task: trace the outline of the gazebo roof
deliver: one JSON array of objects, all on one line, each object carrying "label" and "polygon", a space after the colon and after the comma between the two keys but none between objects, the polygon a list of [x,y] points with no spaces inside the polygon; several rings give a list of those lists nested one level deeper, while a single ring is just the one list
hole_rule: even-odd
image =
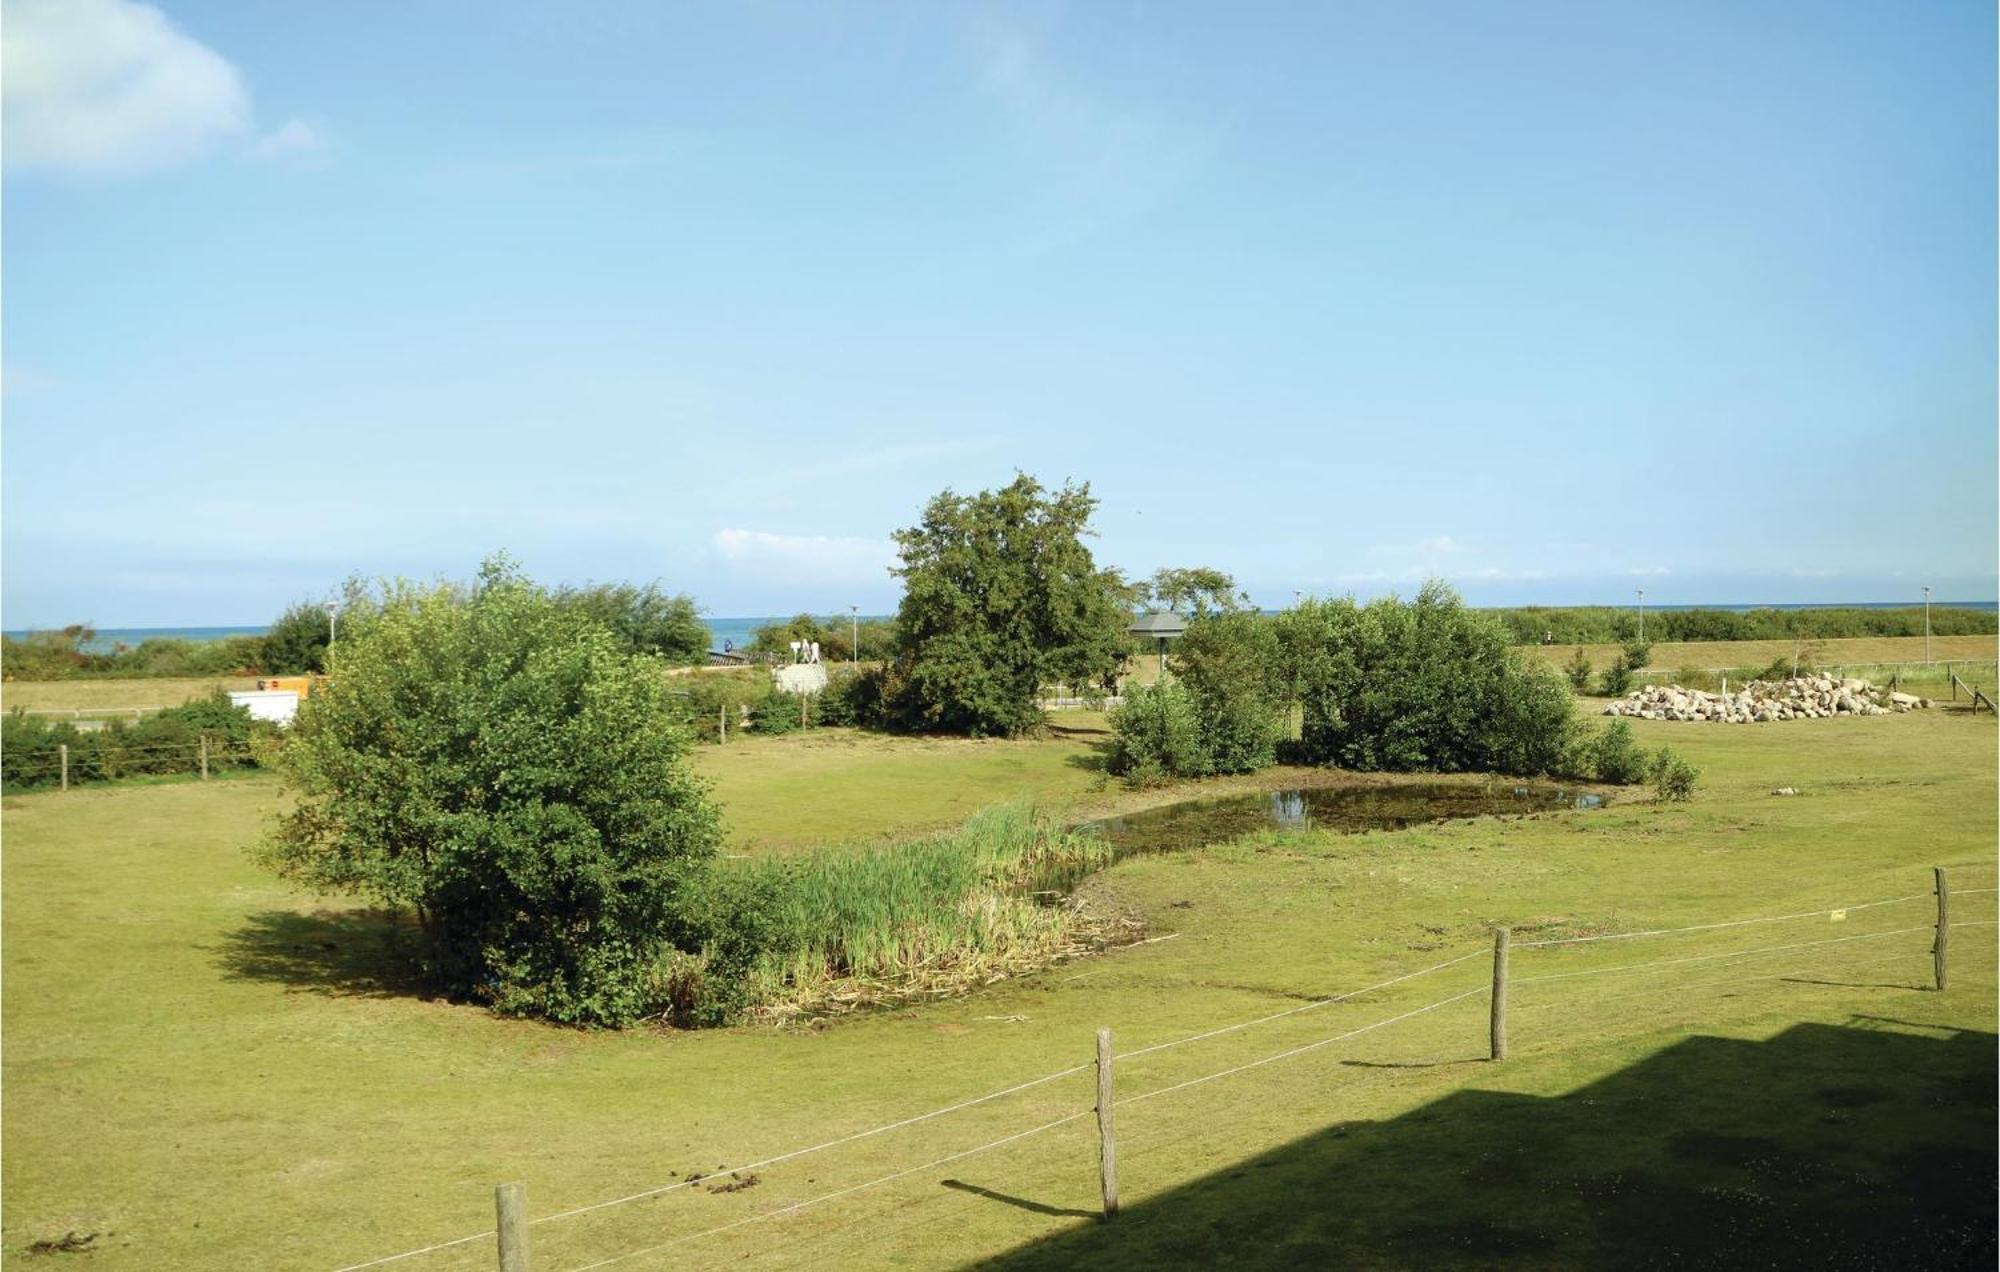
[{"label": "gazebo roof", "polygon": [[1130,634],[1164,639],[1181,635],[1186,630],[1186,622],[1180,615],[1171,611],[1165,611],[1145,614],[1137,617],[1127,629]]}]

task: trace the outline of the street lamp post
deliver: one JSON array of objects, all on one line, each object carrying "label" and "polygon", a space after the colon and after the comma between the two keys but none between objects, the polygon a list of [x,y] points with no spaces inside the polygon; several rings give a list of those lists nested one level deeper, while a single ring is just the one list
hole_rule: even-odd
[{"label": "street lamp post", "polygon": [[338,603],[333,601],[327,601],[324,606],[329,619],[329,640],[327,652],[327,673],[331,673],[333,669],[333,651],[335,638],[337,634],[337,625]]},{"label": "street lamp post", "polygon": [[1644,589],[1635,589],[1638,600],[1638,643],[1643,645],[1645,641],[1644,632],[1644,619],[1645,613],[1643,605]]},{"label": "street lamp post", "polygon": [[858,629],[858,605],[850,604],[851,616],[851,661],[859,663]]},{"label": "street lamp post", "polygon": [[1922,588],[1924,596],[1925,634],[1925,661],[1927,665],[1931,660],[1931,635],[1930,600],[1932,589],[1929,585]]}]

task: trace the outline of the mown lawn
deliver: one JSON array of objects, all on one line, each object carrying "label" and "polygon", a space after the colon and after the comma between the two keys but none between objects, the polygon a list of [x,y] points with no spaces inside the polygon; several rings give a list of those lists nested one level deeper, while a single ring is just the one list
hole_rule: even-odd
[{"label": "mown lawn", "polygon": [[[784,1032],[750,1027],[700,1034],[574,1033],[426,1000],[402,984],[375,919],[347,902],[295,897],[241,854],[280,796],[266,779],[9,797],[4,810],[4,1254],[12,1262],[34,1242],[97,1234],[82,1252],[36,1258],[50,1266],[333,1268],[481,1230],[490,1224],[493,1184],[519,1178],[541,1216],[869,1128],[1088,1060],[1100,1024],[1127,1050],[1295,1007],[1468,952],[1474,958],[1427,978],[1119,1064],[1120,1092],[1140,1094],[1357,1029],[1483,984],[1489,924],[1531,937],[1717,922],[1925,893],[1932,863],[1954,864],[1961,923],[1993,921],[1996,827],[1996,730],[1991,716],[1943,712],[1746,728],[1634,721],[1643,742],[1670,740],[1706,769],[1697,801],[1359,835],[1269,834],[1197,852],[1130,859],[1085,885],[1086,901],[1142,917],[1158,940],[945,1001]],[[1875,910],[1631,942],[1515,951],[1511,1058],[1486,1063],[1486,1003],[1475,996],[1340,1043],[1119,1109],[1124,1216],[1100,1226],[1091,1118],[774,1219],[703,1237],[709,1229],[908,1169],[1090,1107],[1088,1071],[919,1125],[757,1171],[755,1184],[723,1192],[715,1181],[534,1228],[537,1268],[563,1268],[682,1240],[616,1266],[903,1266],[1354,1262],[1593,1266],[1701,1231],[1738,1232],[1768,1256],[1872,1239],[1859,1220],[1992,1205],[1994,927],[1958,930],[1950,991],[1928,993],[1928,933],[1540,982],[1528,978],[1917,927],[1932,915],[1922,896]],[[946,822],[984,801],[1027,793],[1080,808],[1126,798],[1097,788],[1089,735],[1033,743],[929,744],[866,739],[780,739],[703,753],[743,852],[878,835]],[[1958,1228],[1914,1228],[1956,1247],[1903,1251],[1929,1266],[1967,1265],[1985,1253]],[[476,1242],[391,1265],[403,1269],[492,1267],[491,1247]]]}]

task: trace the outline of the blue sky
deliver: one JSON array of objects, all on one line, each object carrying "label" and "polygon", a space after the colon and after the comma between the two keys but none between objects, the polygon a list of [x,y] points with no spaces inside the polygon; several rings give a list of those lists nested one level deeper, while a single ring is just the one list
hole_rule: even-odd
[{"label": "blue sky", "polygon": [[894,607],[888,538],[934,491],[999,485],[1017,470],[1090,481],[1101,500],[1099,558],[1133,572],[1200,563],[1229,569],[1267,605],[1307,592],[1407,592],[1435,571],[1480,603],[1765,602],[1995,595],[1995,23],[1989,3],[1195,4],[291,5],[9,0],[5,16],[5,625],[254,623],[352,573],[462,576],[499,547],[544,579],[661,579],[721,614]]}]

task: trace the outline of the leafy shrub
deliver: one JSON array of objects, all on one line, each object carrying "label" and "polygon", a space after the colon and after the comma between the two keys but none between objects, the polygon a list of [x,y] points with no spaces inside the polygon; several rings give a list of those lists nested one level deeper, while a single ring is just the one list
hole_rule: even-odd
[{"label": "leafy shrub", "polygon": [[1279,662],[1276,631],[1267,619],[1249,610],[1221,611],[1210,608],[1189,624],[1173,655],[1174,675],[1185,689],[1196,714],[1204,773],[1246,773],[1272,765],[1282,724],[1282,705],[1273,683]]},{"label": "leafy shrub", "polygon": [[880,723],[884,673],[878,668],[859,670],[846,665],[829,669],[828,685],[819,696],[816,706],[817,723],[829,727],[870,727]]},{"label": "leafy shrub", "polygon": [[1624,719],[1614,721],[1591,740],[1589,753],[1590,771],[1601,782],[1620,785],[1630,785],[1646,780],[1650,765],[1649,759],[1637,742],[1630,726]]},{"label": "leafy shrub", "polygon": [[1350,600],[1301,603],[1276,619],[1288,668],[1296,668],[1303,716],[1299,753],[1304,760],[1367,770],[1498,771],[1524,773],[1552,771],[1562,766],[1573,726],[1568,688],[1549,667],[1524,660],[1512,647],[1505,627],[1466,606],[1448,586],[1433,580],[1409,603],[1390,597],[1361,607]]},{"label": "leafy shrub", "polygon": [[1600,691],[1602,695],[1612,697],[1621,697],[1630,691],[1633,683],[1632,670],[1622,653],[1607,667],[1600,683]]},{"label": "leafy shrub", "polygon": [[552,595],[556,605],[585,615],[611,632],[625,652],[656,655],[677,666],[705,663],[711,637],[694,600],[686,594],[666,594],[657,581],[642,587],[627,583],[603,583],[557,589]]},{"label": "leafy shrub", "polygon": [[1673,802],[1686,801],[1692,798],[1701,771],[1668,747],[1662,746],[1653,758],[1649,769],[1659,800]]},{"label": "leafy shrub", "polygon": [[1649,665],[1652,647],[1650,642],[1633,641],[1625,644],[1623,648],[1624,660],[1628,668],[1635,671],[1642,669]]},{"label": "leafy shrub", "polygon": [[703,932],[700,908],[720,834],[717,815],[686,760],[687,739],[658,658],[628,654],[611,632],[522,578],[503,558],[495,558],[473,587],[386,585],[378,609],[340,644],[340,674],[303,704],[280,761],[293,797],[259,855],[282,875],[318,889],[363,894],[416,913],[424,972],[444,992],[487,1000],[500,1010],[586,1025],[619,1025],[659,1009],[657,972],[672,947],[692,953]]},{"label": "leafy shrub", "polygon": [[1563,666],[1563,673],[1574,691],[1578,693],[1587,691],[1593,670],[1593,666],[1581,646],[1577,646],[1572,657]]},{"label": "leafy shrub", "polygon": [[102,727],[84,730],[72,723],[31,716],[17,710],[0,719],[0,782],[7,790],[27,790],[57,786],[61,780],[63,746],[69,751],[69,781],[74,784],[142,776],[199,773],[203,740],[207,740],[210,771],[261,764],[261,749],[276,732],[273,725],[252,720],[247,709],[235,707],[220,689],[214,695],[155,713],[136,722],[113,720]]},{"label": "leafy shrub", "polygon": [[702,742],[719,741],[720,721],[726,716],[731,731],[741,728],[751,707],[762,700],[770,688],[770,674],[761,668],[734,671],[712,670],[695,671],[670,678],[670,691],[681,710],[690,733]]},{"label": "leafy shrub", "polygon": [[322,604],[302,602],[290,607],[275,621],[263,639],[262,667],[270,673],[285,675],[325,672],[328,645],[332,634],[332,620]]},{"label": "leafy shrub", "polygon": [[1201,776],[1213,771],[1211,758],[1203,744],[1201,719],[1194,699],[1178,680],[1170,676],[1150,687],[1129,683],[1120,706],[1109,714],[1114,737],[1106,768],[1135,786],[1153,785],[1178,777]]},{"label": "leafy shrub", "polygon": [[813,695],[801,695],[792,693],[773,686],[751,707],[751,725],[759,733],[770,735],[788,734],[809,726]]}]

